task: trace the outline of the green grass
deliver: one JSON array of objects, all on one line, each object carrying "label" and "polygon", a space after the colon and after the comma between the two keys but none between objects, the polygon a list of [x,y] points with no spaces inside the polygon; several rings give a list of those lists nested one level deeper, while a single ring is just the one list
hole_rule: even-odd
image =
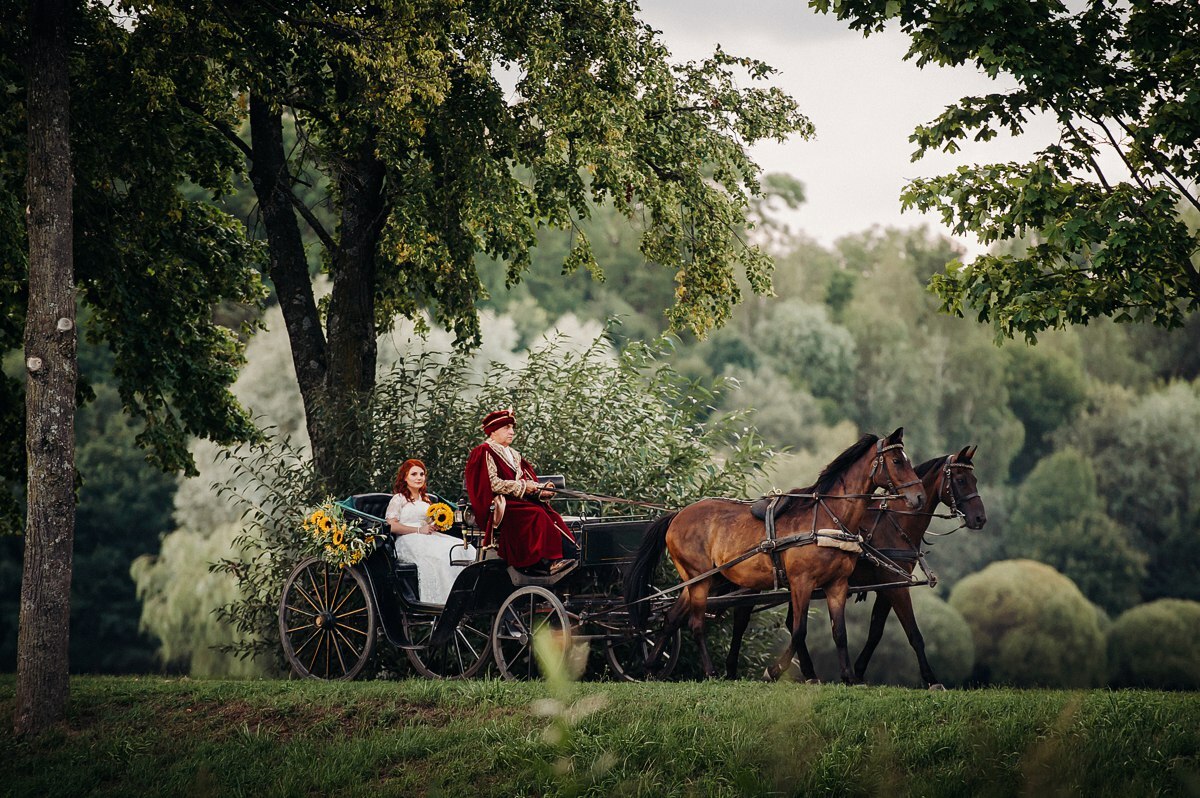
[{"label": "green grass", "polygon": [[[447,684],[421,680],[333,684],[292,681],[228,682],[176,678],[73,678],[68,717],[62,726],[37,738],[10,740],[0,764],[0,795],[31,796],[137,795],[555,796],[559,795],[700,796],[843,795],[929,796],[1200,795],[1200,695],[1150,692],[981,690],[939,693],[900,689],[753,683],[610,684],[515,684],[486,680]],[[0,676],[0,724],[10,738],[16,680]]]}]

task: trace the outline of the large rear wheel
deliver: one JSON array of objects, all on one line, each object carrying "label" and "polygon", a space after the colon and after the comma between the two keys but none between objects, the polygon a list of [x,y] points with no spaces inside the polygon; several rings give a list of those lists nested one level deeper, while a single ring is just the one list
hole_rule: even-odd
[{"label": "large rear wheel", "polygon": [[304,677],[331,680],[352,680],[363,670],[373,653],[377,635],[377,614],[365,578],[357,569],[333,566],[317,557],[308,557],[295,567],[285,582],[279,609],[279,630],[285,656],[294,671]]}]

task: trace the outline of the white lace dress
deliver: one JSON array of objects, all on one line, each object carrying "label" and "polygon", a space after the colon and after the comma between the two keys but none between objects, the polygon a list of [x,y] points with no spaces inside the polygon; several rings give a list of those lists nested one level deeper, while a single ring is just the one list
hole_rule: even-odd
[{"label": "white lace dress", "polygon": [[[456,537],[436,532],[431,534],[410,533],[396,536],[395,551],[400,560],[415,563],[418,569],[420,600],[425,603],[444,604],[455,579],[464,566],[451,564],[450,560],[475,561],[475,549]],[[426,516],[430,503],[421,500],[410,501],[399,493],[392,497],[385,514],[385,519],[394,519],[402,524],[415,527],[427,522]]]}]

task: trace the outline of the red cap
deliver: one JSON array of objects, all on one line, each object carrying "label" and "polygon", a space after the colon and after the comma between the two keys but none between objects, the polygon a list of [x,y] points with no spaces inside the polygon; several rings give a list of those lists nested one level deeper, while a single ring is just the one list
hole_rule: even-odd
[{"label": "red cap", "polygon": [[515,418],[512,408],[501,410],[490,412],[483,418],[481,426],[485,435],[489,435],[496,430],[515,423]]}]

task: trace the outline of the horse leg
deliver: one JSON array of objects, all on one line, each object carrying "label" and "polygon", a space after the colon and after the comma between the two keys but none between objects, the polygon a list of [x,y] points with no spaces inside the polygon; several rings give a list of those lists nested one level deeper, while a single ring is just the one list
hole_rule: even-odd
[{"label": "horse leg", "polygon": [[701,665],[705,678],[713,678],[717,675],[706,644],[705,625],[705,613],[708,593],[711,585],[711,580],[705,580],[689,587],[686,591],[689,605],[689,626],[699,649],[701,657]]},{"label": "horse leg", "polygon": [[892,602],[892,607],[900,622],[917,657],[921,676],[928,688],[932,690],[945,689],[938,681],[927,659],[923,637],[918,627],[913,610],[911,594],[909,590],[897,590]]},{"label": "horse leg", "polygon": [[875,602],[873,606],[868,638],[855,664],[854,670],[856,681],[862,682],[870,660],[882,636],[888,616],[892,608],[891,602],[883,591],[877,591]]},{"label": "horse leg", "polygon": [[833,637],[837,650],[842,682],[846,684],[851,684],[855,681],[849,658],[845,621],[845,608],[848,595],[848,582],[842,581],[825,586],[825,596],[831,623]]},{"label": "horse leg", "polygon": [[753,608],[749,606],[735,608],[733,615],[733,622],[730,647],[726,662],[726,678],[732,680],[737,679],[738,663],[743,636],[749,624]]},{"label": "horse leg", "polygon": [[817,682],[812,661],[805,642],[807,629],[808,606],[811,598],[812,589],[811,585],[799,586],[793,583],[790,587],[792,600],[789,609],[791,636],[788,644],[775,663],[767,669],[766,676],[770,679],[776,679],[791,666],[793,655],[798,655],[801,672],[807,682]]},{"label": "horse leg", "polygon": [[669,639],[682,624],[687,617],[688,601],[685,595],[681,594],[666,613],[663,629],[659,635],[654,647],[647,656],[644,665],[648,673],[656,668]]}]

